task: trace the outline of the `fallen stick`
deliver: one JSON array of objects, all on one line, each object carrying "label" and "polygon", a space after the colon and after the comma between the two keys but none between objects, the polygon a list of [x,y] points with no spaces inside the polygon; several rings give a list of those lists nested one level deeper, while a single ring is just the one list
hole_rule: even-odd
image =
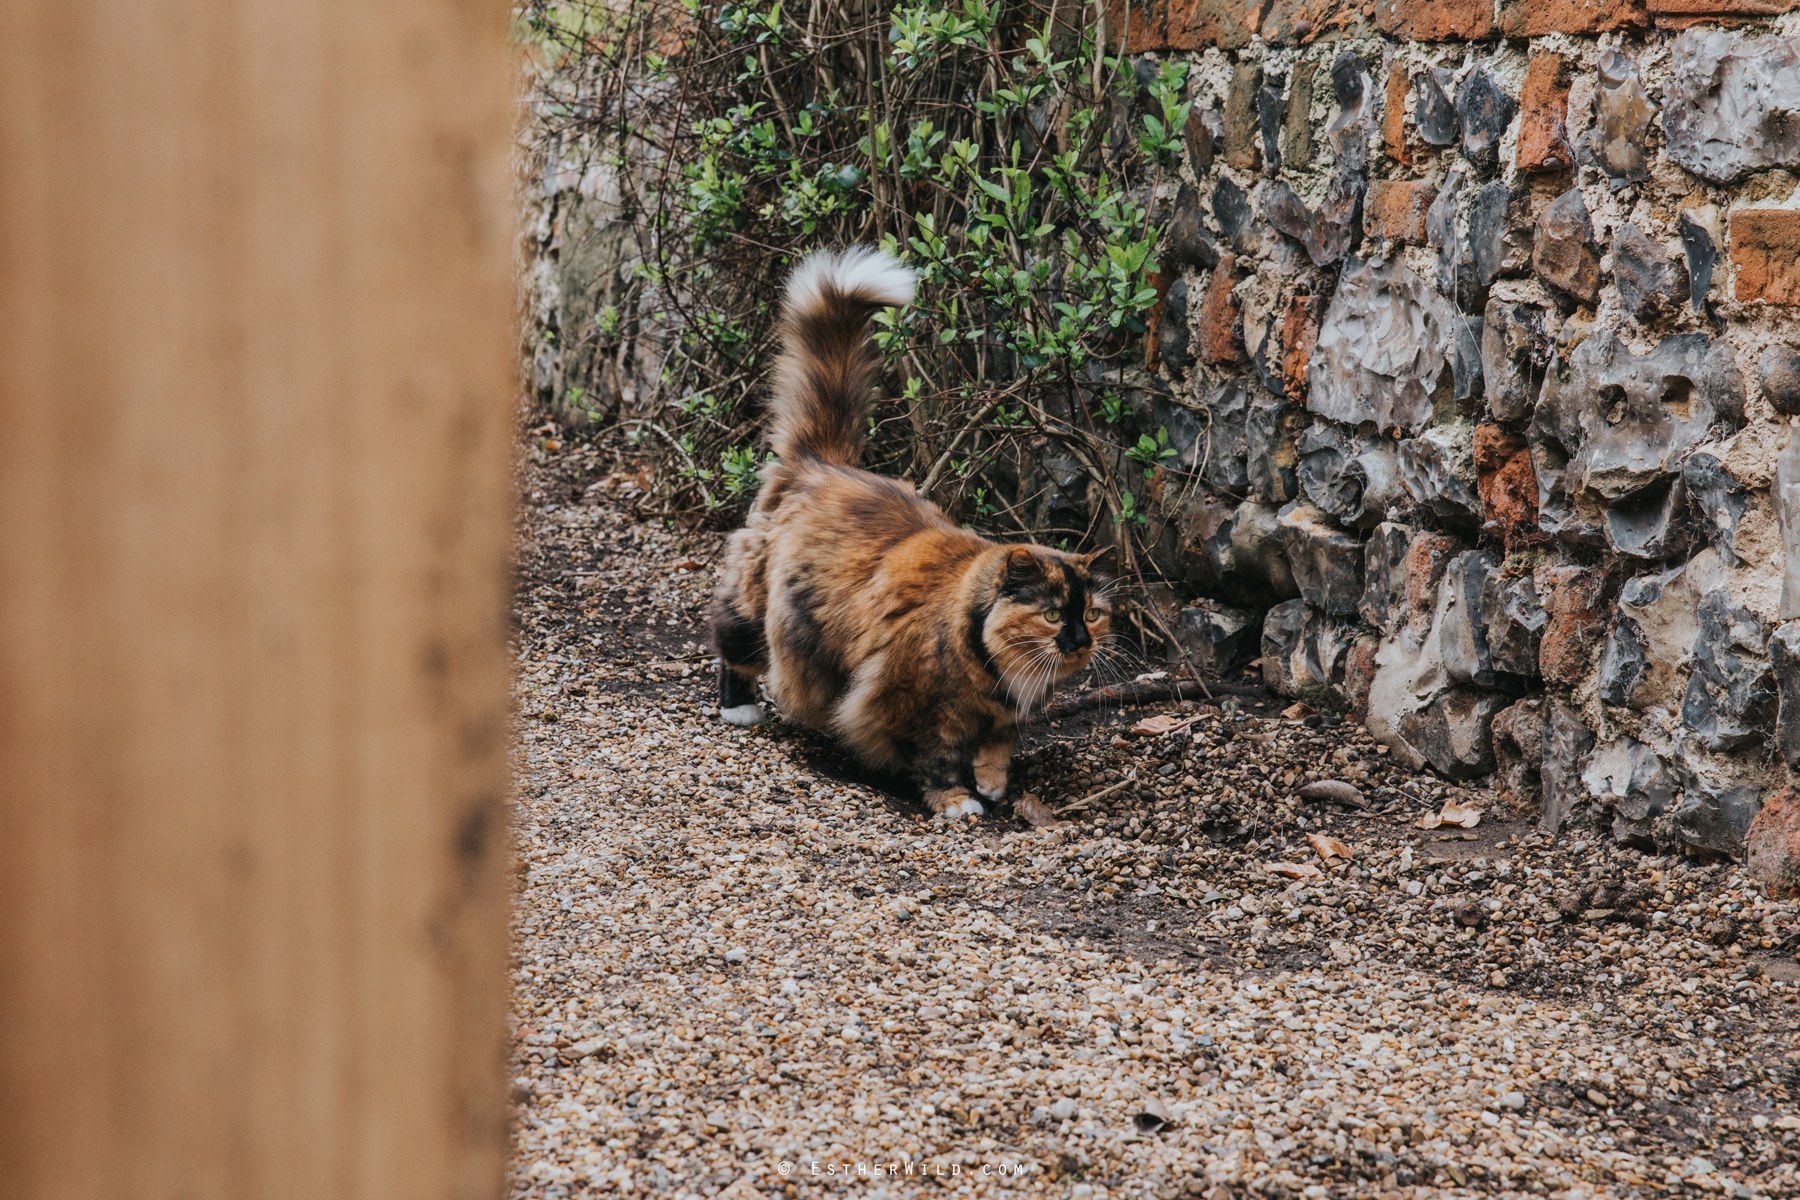
[{"label": "fallen stick", "polygon": [[1085,810],[1114,794],[1137,782],[1137,774],[1135,770],[1122,780],[1100,791],[1078,799],[1072,803],[1054,811],[1058,817],[1074,812]]},{"label": "fallen stick", "polygon": [[1164,680],[1140,684],[1124,683],[1094,689],[1080,695],[1062,698],[1048,705],[1042,714],[1045,719],[1055,719],[1092,708],[1113,705],[1137,704],[1184,699],[1210,699],[1217,695],[1264,696],[1267,690],[1259,687],[1215,681],[1206,684],[1196,680]]},{"label": "fallen stick", "polygon": [[1302,786],[1297,793],[1302,800],[1335,803],[1364,810],[1369,809],[1370,805],[1357,788],[1345,782],[1337,780],[1322,780]]}]

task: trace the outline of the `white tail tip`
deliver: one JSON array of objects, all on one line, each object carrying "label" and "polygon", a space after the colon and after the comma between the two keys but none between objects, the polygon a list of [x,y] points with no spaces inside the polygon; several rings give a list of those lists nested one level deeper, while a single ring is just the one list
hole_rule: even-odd
[{"label": "white tail tip", "polygon": [[829,286],[838,293],[881,305],[903,306],[913,301],[916,285],[916,273],[887,252],[868,246],[856,246],[844,251],[824,250],[813,253],[797,266],[787,284],[786,298],[789,306],[803,311],[818,302],[823,287]]}]

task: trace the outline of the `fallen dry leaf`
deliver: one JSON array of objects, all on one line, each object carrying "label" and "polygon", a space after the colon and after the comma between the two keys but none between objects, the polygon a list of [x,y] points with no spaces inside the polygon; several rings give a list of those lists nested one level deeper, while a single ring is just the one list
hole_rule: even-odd
[{"label": "fallen dry leaf", "polygon": [[1265,870],[1272,874],[1279,875],[1294,879],[1319,878],[1324,875],[1318,868],[1308,864],[1277,862],[1265,863]]},{"label": "fallen dry leaf", "polygon": [[673,564],[669,569],[673,572],[698,572],[705,569],[705,564],[690,558]]},{"label": "fallen dry leaf", "polygon": [[1297,702],[1281,712],[1283,718],[1291,720],[1303,719],[1309,716],[1316,715],[1317,710],[1302,702]]},{"label": "fallen dry leaf", "polygon": [[1420,828],[1427,829],[1434,829],[1438,827],[1443,823],[1440,815],[1429,813],[1420,817],[1417,823]]},{"label": "fallen dry leaf", "polygon": [[1332,802],[1365,810],[1370,806],[1359,790],[1346,782],[1335,780],[1323,780],[1307,784],[1298,790],[1299,797],[1304,800],[1323,801]]},{"label": "fallen dry leaf", "polygon": [[1140,720],[1130,727],[1130,732],[1136,736],[1151,737],[1160,736],[1183,728],[1199,720],[1197,716],[1184,719],[1171,714],[1157,714]]},{"label": "fallen dry leaf", "polygon": [[1322,858],[1328,861],[1334,857],[1348,861],[1354,858],[1354,853],[1349,846],[1340,840],[1327,835],[1315,833],[1306,833],[1306,840]]},{"label": "fallen dry leaf", "polygon": [[1483,810],[1460,805],[1447,801],[1439,815],[1441,823],[1459,825],[1465,828],[1473,828],[1479,823]]},{"label": "fallen dry leaf", "polygon": [[1032,793],[1024,793],[1016,799],[1013,806],[1015,815],[1025,820],[1036,828],[1049,828],[1060,824],[1055,814]]}]

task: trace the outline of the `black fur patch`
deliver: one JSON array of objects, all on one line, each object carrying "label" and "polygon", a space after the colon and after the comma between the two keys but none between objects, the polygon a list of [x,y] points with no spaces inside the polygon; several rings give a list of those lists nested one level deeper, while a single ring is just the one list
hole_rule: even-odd
[{"label": "black fur patch", "polygon": [[1062,627],[1056,638],[1056,645],[1065,655],[1092,644],[1092,639],[1085,622],[1085,614],[1088,602],[1084,581],[1072,572],[1066,575],[1067,595],[1064,602]]},{"label": "black fur patch", "polygon": [[1000,675],[985,644],[984,631],[986,622],[992,610],[992,603],[971,605],[968,614],[968,622],[965,633],[967,647],[989,676],[998,681]]},{"label": "black fur patch", "polygon": [[722,661],[719,667],[719,683],[720,707],[728,709],[756,703],[758,698],[755,684],[729,667]]},{"label": "black fur patch", "polygon": [[820,599],[813,586],[791,578],[786,588],[791,617],[788,633],[788,651],[801,669],[823,685],[834,696],[841,693],[849,678],[840,658],[827,641],[826,632],[817,615]]},{"label": "black fur patch", "polygon": [[915,758],[915,765],[911,773],[922,789],[948,790],[965,784],[965,773],[972,772],[972,764],[956,755],[936,754],[921,759]]},{"label": "black fur patch", "polygon": [[1022,554],[1015,552],[1008,560],[1001,584],[1001,590],[1007,595],[1023,599],[1043,592],[1048,582],[1044,566],[1036,556],[1028,553]]},{"label": "black fur patch", "polygon": [[709,624],[714,649],[724,662],[741,667],[766,668],[769,660],[764,625],[760,622],[753,622],[742,617],[721,602],[715,601],[709,614]]}]

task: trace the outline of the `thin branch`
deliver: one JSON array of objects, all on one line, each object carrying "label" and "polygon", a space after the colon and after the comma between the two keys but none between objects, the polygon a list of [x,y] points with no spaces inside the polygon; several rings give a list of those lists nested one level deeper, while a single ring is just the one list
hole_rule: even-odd
[{"label": "thin branch", "polygon": [[989,417],[1001,404],[1000,398],[989,402],[970,419],[958,432],[927,473],[919,488],[920,494],[929,497],[935,487],[941,473],[967,437]]}]

